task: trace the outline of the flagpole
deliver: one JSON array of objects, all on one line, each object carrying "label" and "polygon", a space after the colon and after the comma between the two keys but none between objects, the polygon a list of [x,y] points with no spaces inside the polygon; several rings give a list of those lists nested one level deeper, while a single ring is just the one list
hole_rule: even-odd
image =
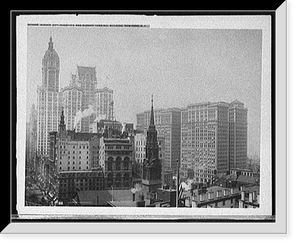
[{"label": "flagpole", "polygon": [[176,208],[178,207],[179,195],[179,161],[177,158],[177,176],[176,181],[177,179],[176,184]]}]

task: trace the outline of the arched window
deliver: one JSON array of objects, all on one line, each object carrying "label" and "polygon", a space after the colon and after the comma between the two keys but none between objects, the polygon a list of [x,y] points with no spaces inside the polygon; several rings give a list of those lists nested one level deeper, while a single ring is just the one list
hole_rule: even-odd
[{"label": "arched window", "polygon": [[129,168],[129,164],[130,160],[129,157],[126,156],[124,159],[124,170],[128,170]]},{"label": "arched window", "polygon": [[107,179],[107,187],[111,187],[113,184],[113,176],[110,172],[110,174],[108,174]]},{"label": "arched window", "polygon": [[122,177],[120,173],[117,173],[116,176],[115,181],[116,187],[122,187]]},{"label": "arched window", "polygon": [[130,183],[130,177],[128,173],[125,173],[123,177],[123,187],[130,187],[131,186]]},{"label": "arched window", "polygon": [[108,171],[112,171],[114,169],[112,168],[113,162],[113,157],[108,157],[107,164],[107,169]]},{"label": "arched window", "polygon": [[119,155],[116,159],[116,169],[117,171],[121,170],[121,163],[122,159]]}]

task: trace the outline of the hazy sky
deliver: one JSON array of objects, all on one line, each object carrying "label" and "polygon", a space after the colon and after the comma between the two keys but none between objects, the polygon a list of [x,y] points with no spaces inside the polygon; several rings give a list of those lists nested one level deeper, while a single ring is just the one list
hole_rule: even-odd
[{"label": "hazy sky", "polygon": [[60,58],[60,88],[69,84],[71,73],[76,73],[77,65],[96,67],[98,88],[106,86],[114,90],[115,117],[121,122],[136,122],[136,114],[151,109],[151,93],[154,98],[154,108],[185,107],[190,103],[223,101],[230,102],[236,99],[244,103],[248,110],[248,155],[259,154],[260,148],[260,121],[261,81],[261,56],[262,38],[260,30],[196,29],[170,29],[87,27],[82,28],[70,27],[28,27],[28,41],[27,111],[36,100],[36,89],[42,82],[42,58],[47,49],[50,35],[53,37],[54,47]]}]

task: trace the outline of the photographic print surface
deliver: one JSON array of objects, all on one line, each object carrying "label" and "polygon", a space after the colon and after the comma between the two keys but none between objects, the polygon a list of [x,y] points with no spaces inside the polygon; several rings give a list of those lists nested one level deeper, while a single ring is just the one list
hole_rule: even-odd
[{"label": "photographic print surface", "polygon": [[79,22],[76,18],[55,19],[59,24],[54,24],[51,20],[29,21],[23,27],[26,43],[26,68],[23,72],[25,76],[26,88],[22,109],[26,112],[22,121],[26,123],[24,157],[24,162],[19,181],[23,181],[20,203],[24,212],[54,213],[91,212],[96,215],[99,210],[101,215],[128,214],[137,216],[142,212],[148,215],[171,215],[175,212],[186,217],[202,216],[206,217],[243,215],[271,215],[271,193],[270,126],[265,124],[270,117],[270,22],[268,18],[248,19],[241,18],[234,22],[227,16],[212,22],[209,17],[201,17],[200,21],[209,24],[201,25],[192,18],[188,27],[166,20],[166,25],[159,26],[139,17],[126,25],[122,25],[109,18],[111,25],[91,17]]}]

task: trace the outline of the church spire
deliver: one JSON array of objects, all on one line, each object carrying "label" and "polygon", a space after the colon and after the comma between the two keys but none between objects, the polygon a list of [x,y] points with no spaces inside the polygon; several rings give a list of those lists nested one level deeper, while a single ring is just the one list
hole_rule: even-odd
[{"label": "church spire", "polygon": [[61,118],[60,121],[60,126],[61,126],[65,125],[64,118],[64,111],[62,106]]},{"label": "church spire", "polygon": [[67,133],[64,119],[64,111],[62,106],[61,116],[60,117],[59,132],[58,130],[59,134],[59,138],[65,138],[67,137]]},{"label": "church spire", "polygon": [[53,47],[52,36],[50,36],[50,41],[48,43],[48,50],[53,50]]},{"label": "church spire", "polygon": [[150,127],[155,128],[154,120],[154,116],[153,103],[153,96],[152,94],[151,101],[151,109],[150,122],[149,129]]}]

